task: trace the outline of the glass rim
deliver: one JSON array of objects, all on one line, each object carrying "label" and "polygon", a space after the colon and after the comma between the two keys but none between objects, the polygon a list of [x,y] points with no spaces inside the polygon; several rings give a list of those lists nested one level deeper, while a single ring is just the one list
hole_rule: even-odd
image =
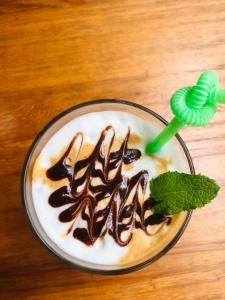
[{"label": "glass rim", "polygon": [[[33,223],[32,218],[26,204],[26,181],[28,166],[34,150],[39,141],[49,128],[60,119],[68,114],[73,111],[81,108],[98,104],[120,104],[130,106],[136,108],[145,112],[149,114],[157,119],[166,126],[169,125],[167,121],[157,113],[148,108],[136,103],[125,100],[113,99],[100,99],[96,100],[92,100],[81,103],[73,106],[58,114],[45,125],[39,132],[34,139],[27,152],[24,162],[21,175],[20,187],[22,203],[28,223],[31,228],[34,235],[49,253],[58,259],[62,262],[76,269],[90,273],[94,274],[105,275],[120,275],[125,274],[136,271],[148,266],[156,261],[168,252],[178,241],[184,232],[190,220],[192,214],[192,210],[187,212],[187,216],[185,218],[182,225],[177,233],[171,241],[158,253],[152,257],[142,262],[130,267],[112,270],[97,269],[86,267],[76,263],[70,261],[55,251],[43,238]],[[178,133],[175,137],[183,150],[189,166],[191,175],[195,173],[193,162],[190,154],[185,143]]]}]

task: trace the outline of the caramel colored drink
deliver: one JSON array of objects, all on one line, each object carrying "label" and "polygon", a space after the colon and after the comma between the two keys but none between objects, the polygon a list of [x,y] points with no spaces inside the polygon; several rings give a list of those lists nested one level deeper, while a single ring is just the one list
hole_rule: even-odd
[{"label": "caramel colored drink", "polygon": [[147,259],[156,255],[168,244],[185,221],[187,214],[183,213],[173,216],[153,214],[154,199],[150,197],[149,183],[150,179],[166,171],[184,171],[177,149],[172,143],[168,143],[157,155],[150,156],[145,153],[145,148],[148,141],[158,133],[157,128],[150,122],[129,112],[111,110],[107,111],[103,111],[86,113],[71,120],[58,129],[48,140],[35,160],[32,172],[32,195],[35,211],[40,224],[50,240],[65,253],[81,262],[117,268],[140,263]]}]

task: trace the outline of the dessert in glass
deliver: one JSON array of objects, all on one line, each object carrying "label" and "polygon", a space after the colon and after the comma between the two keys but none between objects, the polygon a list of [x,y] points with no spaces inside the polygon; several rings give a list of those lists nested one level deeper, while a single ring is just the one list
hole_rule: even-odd
[{"label": "dessert in glass", "polygon": [[177,135],[158,152],[153,155],[146,155],[145,150],[146,144],[161,131],[168,124],[164,119],[152,111],[140,105],[126,101],[118,100],[97,100],[78,105],[62,113],[54,119],[42,130],[34,141],[26,157],[22,178],[22,195],[28,218],[36,235],[52,254],[73,266],[86,271],[103,274],[121,274],[137,270],[153,262],[166,253],[177,241],[183,232],[191,216],[191,212],[184,212],[173,215],[156,214],[152,210],[155,201],[150,197],[149,180],[167,171],[178,171],[188,173],[194,173],[194,169],[190,155],[182,139]]}]

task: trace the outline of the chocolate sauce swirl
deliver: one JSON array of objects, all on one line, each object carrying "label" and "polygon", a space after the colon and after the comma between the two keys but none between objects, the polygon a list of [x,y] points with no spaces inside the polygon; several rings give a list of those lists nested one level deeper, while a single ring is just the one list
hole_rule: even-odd
[{"label": "chocolate sauce swirl", "polygon": [[[133,232],[136,228],[142,229],[146,234],[151,235],[148,229],[149,225],[169,223],[171,219],[167,216],[147,213],[154,205],[154,199],[150,198],[144,199],[149,177],[148,171],[144,170],[129,178],[123,174],[123,166],[132,163],[141,157],[141,152],[137,149],[129,149],[128,144],[130,133],[130,129],[120,146],[118,151],[111,151],[115,136],[115,131],[112,126],[108,126],[103,130],[97,143],[91,154],[86,158],[81,160],[77,160],[80,150],[82,152],[83,134],[79,132],[72,140],[66,151],[54,166],[47,170],[47,177],[53,181],[57,181],[66,178],[68,179],[68,184],[61,187],[52,193],[49,198],[49,204],[53,207],[67,206],[59,215],[59,220],[64,223],[71,222],[67,232],[68,235],[72,230],[74,238],[89,246],[93,245],[97,239],[102,237],[107,233],[111,235],[117,244],[121,246],[126,246],[132,238]],[[76,223],[78,215],[86,224],[86,227],[79,227]]]}]

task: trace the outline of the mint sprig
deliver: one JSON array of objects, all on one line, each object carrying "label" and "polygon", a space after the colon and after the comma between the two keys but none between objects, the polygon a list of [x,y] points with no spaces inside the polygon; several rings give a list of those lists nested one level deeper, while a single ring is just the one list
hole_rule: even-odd
[{"label": "mint sprig", "polygon": [[153,208],[153,212],[160,214],[173,214],[198,208],[202,207],[216,197],[220,188],[214,180],[202,175],[189,174],[176,172],[166,172],[151,180],[150,185],[151,196],[156,202]]}]

